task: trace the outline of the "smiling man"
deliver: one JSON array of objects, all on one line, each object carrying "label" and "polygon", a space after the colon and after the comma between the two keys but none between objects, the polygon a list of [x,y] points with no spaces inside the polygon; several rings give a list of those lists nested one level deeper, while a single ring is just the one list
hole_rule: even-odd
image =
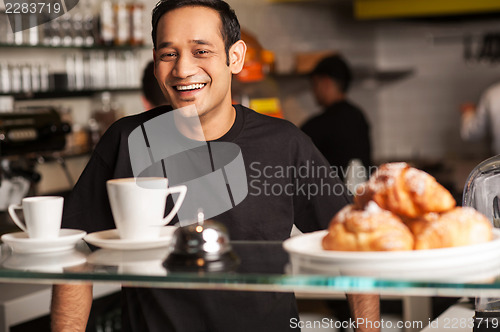
[{"label": "smiling man", "polygon": [[[328,169],[329,165],[307,136],[289,122],[259,114],[240,105],[231,105],[231,78],[242,69],[247,45],[240,39],[240,28],[236,16],[228,4],[220,0],[165,0],[158,3],[153,12],[153,31],[155,74],[161,88],[171,104],[136,115],[121,119],[111,126],[99,143],[64,208],[63,227],[83,229],[92,232],[115,228],[106,193],[105,182],[111,178],[134,177],[129,154],[128,137],[132,131],[149,121],[174,110],[182,109],[184,117],[198,117],[207,144],[226,142],[239,146],[248,179],[239,179],[249,187],[248,195],[238,204],[212,218],[227,226],[231,240],[281,241],[288,238],[294,224],[304,232],[325,229],[333,215],[349,202],[346,189],[337,177],[317,172],[318,169]],[[285,293],[154,289],[152,288],[123,288],[123,331],[151,332],[180,331],[283,331],[294,330],[298,315],[294,295]],[[84,331],[92,299],[90,286],[60,285],[54,287],[52,307],[52,331]],[[349,301],[356,317],[364,317],[367,322],[374,322],[378,317],[378,296],[352,296]],[[266,253],[255,251],[253,260],[267,260]],[[272,172],[284,169],[288,172]]]}]

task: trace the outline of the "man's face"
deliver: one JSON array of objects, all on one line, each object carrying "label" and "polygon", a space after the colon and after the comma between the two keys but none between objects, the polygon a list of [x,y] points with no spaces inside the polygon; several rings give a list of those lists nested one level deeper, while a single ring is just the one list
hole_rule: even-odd
[{"label": "man's face", "polygon": [[331,80],[325,76],[315,75],[314,75],[311,80],[314,95],[319,105],[324,106],[328,106],[329,101],[328,100],[329,95],[331,92],[330,93],[331,85]]},{"label": "man's face", "polygon": [[233,65],[227,66],[224,41],[221,34],[221,21],[218,13],[211,8],[199,7],[185,7],[173,10],[162,16],[158,23],[157,36],[157,49],[154,54],[155,60],[155,75],[163,92],[170,101],[174,109],[194,104],[200,117],[213,111],[218,112],[231,106],[231,76],[234,71]]}]

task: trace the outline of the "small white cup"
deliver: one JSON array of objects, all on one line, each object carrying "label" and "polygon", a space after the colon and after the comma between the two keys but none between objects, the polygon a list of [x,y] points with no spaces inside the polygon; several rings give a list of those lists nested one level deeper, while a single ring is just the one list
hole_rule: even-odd
[{"label": "small white cup", "polygon": [[[21,205],[12,204],[8,206],[8,211],[11,217],[18,227],[28,234],[29,238],[38,239],[53,239],[58,237],[61,225],[64,198],[59,196],[37,196],[35,197],[31,197],[23,198]],[[24,215],[25,223],[19,219],[15,211],[17,209],[22,209]]]},{"label": "small white cup", "polygon": [[[107,190],[114,221],[119,234],[120,238],[130,240],[145,240],[159,238],[160,234],[161,228],[170,222],[178,211],[182,204],[186,195],[187,187],[183,185],[169,188],[167,179],[158,177],[147,177],[143,178],[131,178],[113,179],[107,181]],[[164,218],[165,209],[168,195],[173,193],[178,193],[179,195],[173,208],[168,215]]]}]

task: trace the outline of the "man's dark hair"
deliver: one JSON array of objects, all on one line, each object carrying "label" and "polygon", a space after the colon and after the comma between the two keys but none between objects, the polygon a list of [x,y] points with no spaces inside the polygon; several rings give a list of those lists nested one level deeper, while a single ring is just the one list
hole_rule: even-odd
[{"label": "man's dark hair", "polygon": [[229,50],[232,45],[241,39],[240,25],[233,9],[224,0],[160,0],[156,5],[152,12],[152,37],[155,51],[157,48],[156,36],[159,19],[166,13],[172,10],[188,6],[200,6],[213,9],[218,12],[221,20],[221,34],[224,41],[227,60],[227,64],[229,65]]},{"label": "man's dark hair", "polygon": [[342,92],[347,92],[350,86],[352,78],[352,74],[349,66],[346,61],[341,55],[335,54],[336,55],[329,56],[321,60],[316,66],[310,75],[313,76],[327,76],[334,80],[338,85]]},{"label": "man's dark hair", "polygon": [[154,75],[154,62],[150,61],[145,68],[143,73],[142,80],[142,92],[144,96],[152,105],[156,107],[162,105],[169,104],[161,89]]}]

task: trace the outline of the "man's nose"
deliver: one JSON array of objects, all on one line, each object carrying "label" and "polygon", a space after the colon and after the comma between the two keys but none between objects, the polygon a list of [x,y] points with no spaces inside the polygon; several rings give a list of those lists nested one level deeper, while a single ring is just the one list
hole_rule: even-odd
[{"label": "man's nose", "polygon": [[182,78],[186,78],[196,74],[197,70],[197,67],[195,62],[193,58],[188,55],[179,55],[172,72],[175,77]]}]

